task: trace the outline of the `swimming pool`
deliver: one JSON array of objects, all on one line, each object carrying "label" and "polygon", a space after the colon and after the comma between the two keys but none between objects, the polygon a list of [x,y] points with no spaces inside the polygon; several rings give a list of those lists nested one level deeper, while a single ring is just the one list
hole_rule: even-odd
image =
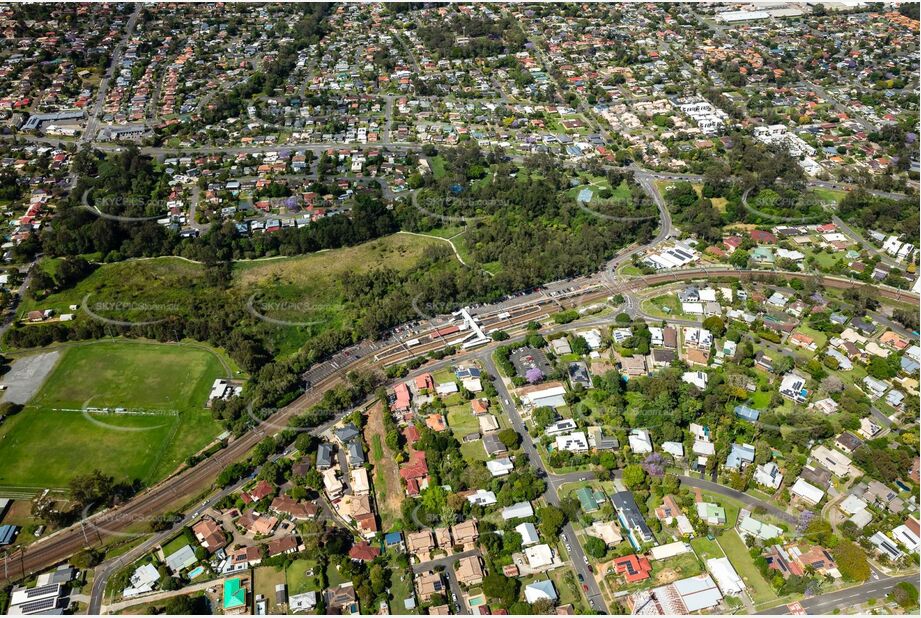
[{"label": "swimming pool", "polygon": [[197,577],[202,574],[205,570],[203,566],[197,566],[192,570],[188,573],[189,579],[193,579]]},{"label": "swimming pool", "polygon": [[484,595],[478,595],[468,599],[468,605],[471,607],[476,607],[485,604],[486,601]]}]

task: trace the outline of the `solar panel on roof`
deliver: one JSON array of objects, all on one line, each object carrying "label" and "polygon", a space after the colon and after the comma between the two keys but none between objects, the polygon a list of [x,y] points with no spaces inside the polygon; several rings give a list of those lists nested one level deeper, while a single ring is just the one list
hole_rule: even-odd
[{"label": "solar panel on roof", "polygon": [[28,602],[16,606],[23,614],[30,614],[42,612],[56,607],[58,600],[57,596]]},{"label": "solar panel on roof", "polygon": [[57,595],[60,588],[60,584],[47,584],[45,585],[32,588],[25,591],[27,598],[31,599],[52,594]]}]

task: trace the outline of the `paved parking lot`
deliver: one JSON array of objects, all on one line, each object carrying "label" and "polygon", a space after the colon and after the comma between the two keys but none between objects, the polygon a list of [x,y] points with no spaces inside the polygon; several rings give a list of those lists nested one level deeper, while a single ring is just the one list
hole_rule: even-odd
[{"label": "paved parking lot", "polygon": [[42,385],[56,364],[60,355],[59,350],[20,358],[13,361],[9,372],[0,379],[0,384],[6,385],[7,389],[2,393],[2,401],[20,404],[25,404],[32,398]]}]

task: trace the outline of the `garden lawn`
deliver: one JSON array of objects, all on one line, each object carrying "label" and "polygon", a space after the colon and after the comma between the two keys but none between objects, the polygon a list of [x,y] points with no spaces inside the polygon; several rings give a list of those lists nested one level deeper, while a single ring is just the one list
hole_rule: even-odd
[{"label": "garden lawn", "polygon": [[289,596],[299,594],[310,591],[319,591],[321,587],[321,583],[315,572],[314,575],[307,575],[308,571],[317,568],[317,562],[312,560],[299,559],[292,562],[287,568],[285,574],[285,578],[287,583]]},{"label": "garden lawn", "polygon": [[266,566],[255,569],[254,574],[254,592],[255,596],[262,595],[266,600],[269,615],[278,614],[283,613],[281,607],[275,603],[275,588],[277,584],[286,584],[286,577],[285,570],[280,566]]},{"label": "garden lawn", "polygon": [[718,537],[719,542],[736,571],[746,584],[756,605],[778,599],[770,585],[759,572],[750,555],[747,548],[739,536],[733,529]]},{"label": "garden lawn", "polygon": [[475,432],[479,432],[479,422],[472,412],[469,402],[465,402],[465,404],[448,408],[447,417],[448,424],[455,438],[461,441],[465,436]]}]

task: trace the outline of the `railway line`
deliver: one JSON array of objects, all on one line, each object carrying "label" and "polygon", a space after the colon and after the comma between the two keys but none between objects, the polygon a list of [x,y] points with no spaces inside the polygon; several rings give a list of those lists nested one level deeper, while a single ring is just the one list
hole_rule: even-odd
[{"label": "railway line", "polygon": [[[348,372],[361,369],[381,369],[447,347],[449,341],[437,332],[444,324],[423,331],[414,337],[420,342],[410,348],[404,341],[378,343],[364,342],[334,355],[331,359],[312,368],[304,375],[308,385],[305,393],[286,407],[277,411],[247,433],[229,443],[227,447],[194,467],[183,470],[139,494],[126,503],[95,515],[68,528],[60,530],[46,539],[4,557],[0,571],[0,581],[21,579],[64,560],[86,547],[115,538],[121,533],[137,529],[139,524],[164,511],[182,499],[208,489],[226,466],[242,459],[265,436],[275,434],[293,418],[321,400],[325,391],[345,382]],[[739,270],[728,268],[698,268],[650,275],[628,279],[614,286],[596,281],[554,296],[539,292],[515,305],[479,312],[477,318],[485,329],[501,328],[513,332],[530,322],[542,320],[561,310],[599,302],[619,292],[628,292],[666,283],[699,279],[733,278],[745,281],[768,280],[775,277],[815,280],[823,286],[835,289],[865,287],[864,283],[842,278],[793,272]],[[872,289],[887,299],[919,306],[919,296],[907,291],[878,285]],[[459,353],[457,359],[474,356],[483,350],[472,350]]]}]

